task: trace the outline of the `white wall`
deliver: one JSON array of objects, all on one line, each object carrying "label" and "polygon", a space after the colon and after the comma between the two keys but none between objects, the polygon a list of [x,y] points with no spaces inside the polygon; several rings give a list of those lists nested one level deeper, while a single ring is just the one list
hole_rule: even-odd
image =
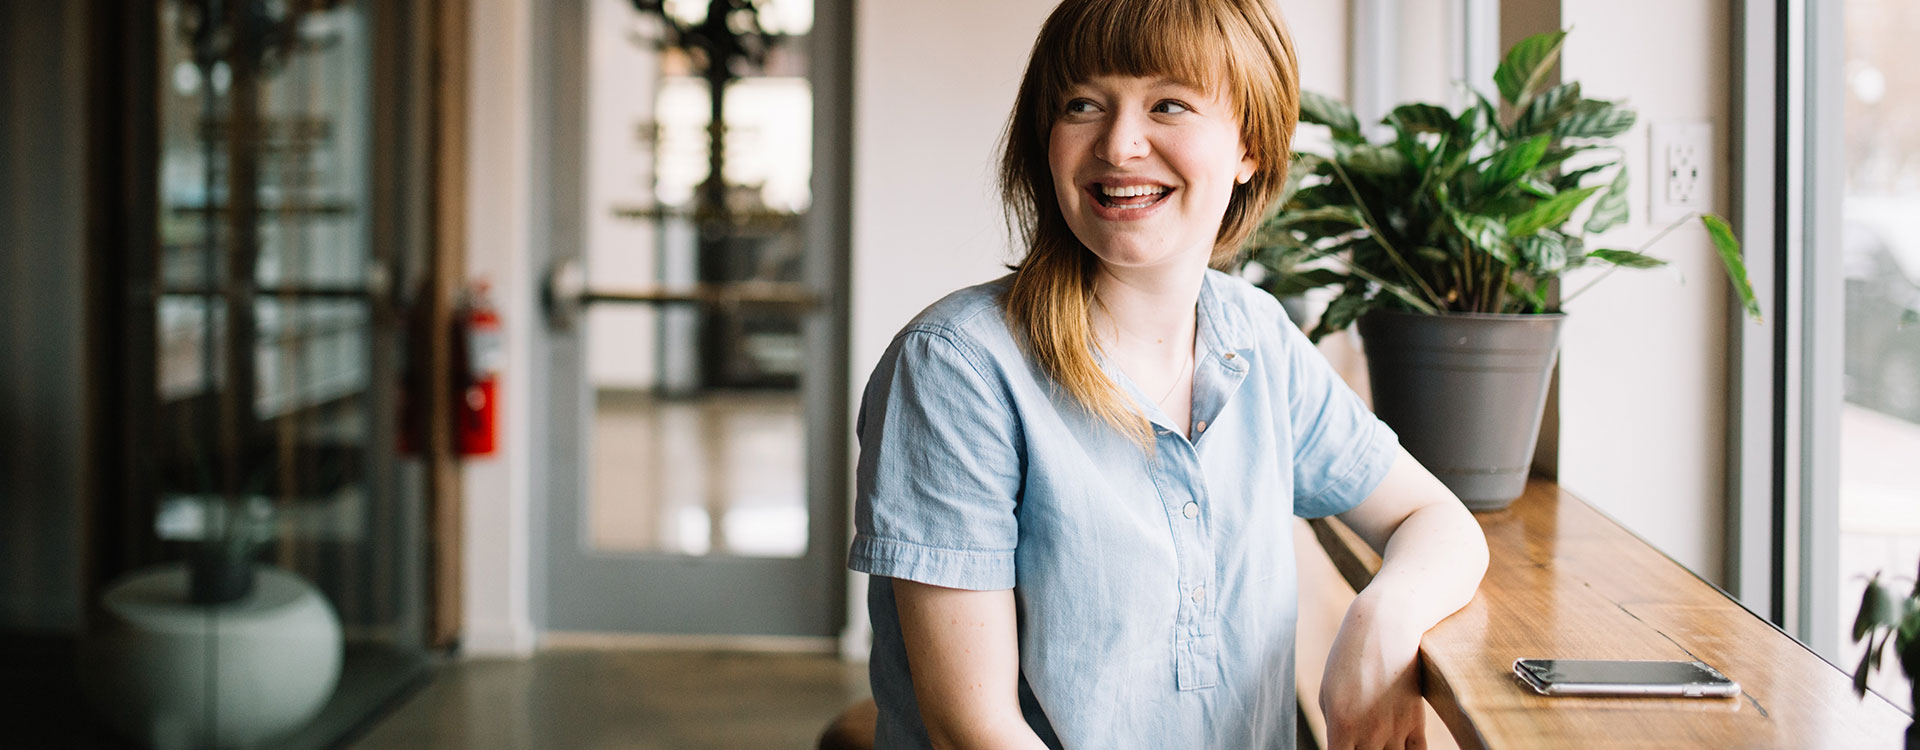
[{"label": "white wall", "polygon": [[[998,141],[1034,39],[1053,3],[1024,0],[980,0],[976,2],[870,2],[857,4],[854,97],[850,374],[854,409],[870,372],[896,331],[921,309],[956,288],[1002,276],[1011,257],[994,179]],[[1346,92],[1347,2],[1282,2],[1291,25],[1307,88],[1338,96]],[[864,576],[855,574],[849,584],[849,631],[842,645],[850,656],[864,657],[867,621]]]},{"label": "white wall", "polygon": [[501,310],[506,355],[499,388],[504,404],[498,455],[466,461],[462,470],[464,495],[463,586],[463,653],[480,656],[529,654],[535,642],[530,607],[529,581],[531,433],[530,336],[540,313],[533,296],[535,273],[531,263],[532,119],[530,0],[499,0],[472,3],[469,32],[468,149],[466,208],[467,276],[493,281],[493,303]]},{"label": "white wall", "polygon": [[[1621,271],[1570,304],[1561,358],[1559,476],[1562,486],[1596,505],[1694,571],[1715,582],[1723,581],[1726,436],[1726,283],[1709,239],[1696,223],[1670,235],[1649,252],[1672,261],[1685,283],[1671,273]],[[1729,211],[1731,58],[1729,4],[1715,0],[1563,0],[1563,24],[1572,28],[1563,57],[1563,80],[1581,82],[1588,97],[1628,100],[1640,113],[1640,124],[1621,138],[1632,173],[1632,222],[1597,240],[1607,247],[1635,248],[1661,228],[1647,222],[1648,123],[1673,120],[1710,120],[1714,139],[1710,207],[1723,216]],[[1578,276],[1563,282],[1563,294],[1578,289],[1588,277]]]}]

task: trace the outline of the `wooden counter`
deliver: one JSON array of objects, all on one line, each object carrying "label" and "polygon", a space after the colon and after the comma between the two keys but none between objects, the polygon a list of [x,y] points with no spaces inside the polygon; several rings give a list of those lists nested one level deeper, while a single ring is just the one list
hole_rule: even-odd
[{"label": "wooden counter", "polygon": [[[1477,514],[1491,550],[1491,566],[1475,600],[1426,634],[1421,647],[1424,692],[1462,748],[1899,748],[1910,717],[1878,695],[1854,698],[1850,677],[1574,496],[1543,480],[1532,480],[1525,495],[1506,511]],[[1519,657],[1552,658],[1702,660],[1742,685],[1739,699],[1542,697],[1512,678],[1511,663]],[[1348,582],[1361,589],[1379,564],[1378,555],[1336,519],[1314,520],[1313,532]]]}]

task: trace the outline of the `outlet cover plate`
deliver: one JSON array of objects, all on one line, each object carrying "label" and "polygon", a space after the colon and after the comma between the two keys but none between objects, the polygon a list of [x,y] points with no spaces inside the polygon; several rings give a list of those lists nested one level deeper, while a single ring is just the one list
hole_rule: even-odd
[{"label": "outlet cover plate", "polygon": [[1691,214],[1710,211],[1710,194],[1713,184],[1713,148],[1711,123],[1704,120],[1654,122],[1650,127],[1648,215],[1651,222],[1662,225],[1681,220]]}]

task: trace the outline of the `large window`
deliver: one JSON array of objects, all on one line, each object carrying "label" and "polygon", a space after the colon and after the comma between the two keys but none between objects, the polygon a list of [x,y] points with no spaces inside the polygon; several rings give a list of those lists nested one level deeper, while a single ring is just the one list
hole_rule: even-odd
[{"label": "large window", "polygon": [[[1920,29],[1920,6],[1905,0],[1747,0],[1739,40],[1744,51],[1740,218],[1750,263],[1770,316],[1766,324],[1738,323],[1734,384],[1739,394],[1733,474],[1736,489],[1729,529],[1730,586],[1741,599],[1850,672],[1863,650],[1849,638],[1862,591],[1874,574],[1910,587],[1920,569],[1920,71],[1920,54],[1911,41]],[[1906,707],[1910,692],[1891,658],[1870,684],[1889,699]]]},{"label": "large window", "polygon": [[[1814,406],[1839,412],[1838,525],[1824,533],[1838,534],[1838,606],[1836,634],[1850,635],[1850,623],[1867,578],[1877,573],[1910,582],[1920,567],[1920,316],[1920,50],[1912,43],[1920,28],[1920,6],[1906,0],[1844,0],[1841,22],[1840,70],[1823,72],[1815,81],[1839,81],[1844,99],[1839,127],[1815,136],[1836,141],[1841,159],[1833,178],[1841,183],[1837,246],[1820,245],[1820,251],[1839,255],[1843,292],[1842,317],[1837,326],[1814,323],[1815,334],[1842,335],[1842,393]],[[1903,704],[1909,694],[1894,668],[1873,681],[1884,695]],[[1860,646],[1842,644],[1842,666],[1855,665]],[[1820,240],[1831,241],[1836,233],[1827,231]]]}]

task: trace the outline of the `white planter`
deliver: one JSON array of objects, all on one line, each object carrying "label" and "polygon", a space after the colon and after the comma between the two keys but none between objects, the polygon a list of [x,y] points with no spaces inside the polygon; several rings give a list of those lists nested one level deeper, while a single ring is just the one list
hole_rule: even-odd
[{"label": "white planter", "polygon": [[338,681],[343,656],[340,621],[321,593],[297,575],[266,565],[257,566],[254,590],[242,599],[211,607],[188,602],[188,569],[183,563],[138,570],[110,586],[102,600],[103,622],[86,638],[80,657],[83,686],[93,710],[121,734],[159,748],[252,748],[310,722],[325,704]]}]

